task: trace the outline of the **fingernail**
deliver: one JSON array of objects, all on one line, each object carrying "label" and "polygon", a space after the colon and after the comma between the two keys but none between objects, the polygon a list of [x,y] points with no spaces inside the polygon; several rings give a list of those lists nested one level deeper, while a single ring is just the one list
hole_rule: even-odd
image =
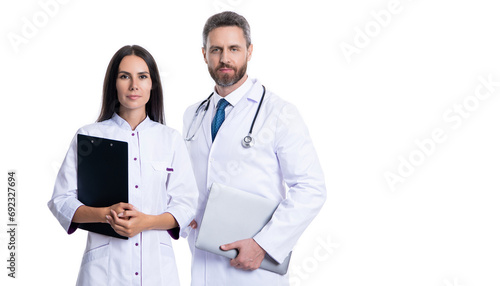
[{"label": "fingernail", "polygon": [[124,215],[123,212],[117,215],[118,217],[122,217]]},{"label": "fingernail", "polygon": [[109,220],[110,220],[111,217],[108,215],[106,215],[106,219]]}]

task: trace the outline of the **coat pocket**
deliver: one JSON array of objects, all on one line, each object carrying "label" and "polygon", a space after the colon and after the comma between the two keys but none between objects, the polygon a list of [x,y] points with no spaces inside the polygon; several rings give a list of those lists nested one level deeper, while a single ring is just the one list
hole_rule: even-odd
[{"label": "coat pocket", "polygon": [[101,234],[89,233],[87,240],[87,247],[83,256],[78,277],[77,285],[107,285],[108,268],[109,266],[110,237]]},{"label": "coat pocket", "polygon": [[110,249],[109,240],[106,244],[100,245],[85,252],[82,261],[78,278],[77,285],[107,285],[108,278],[109,256]]},{"label": "coat pocket", "polygon": [[180,283],[178,275],[178,271],[176,265],[174,253],[171,242],[170,238],[166,231],[160,231],[160,251],[161,259],[160,257],[161,265],[161,274],[162,282],[169,285],[180,285]]},{"label": "coat pocket", "polygon": [[152,161],[151,164],[154,170],[159,172],[172,173],[174,172],[174,170],[172,166],[170,161]]},{"label": "coat pocket", "polygon": [[150,163],[152,171],[152,176],[149,182],[154,191],[154,194],[160,196],[158,202],[162,202],[158,210],[157,208],[158,213],[164,212],[170,200],[170,196],[165,192],[168,186],[170,177],[174,172],[174,168],[173,168],[170,160],[168,161],[151,161]]}]

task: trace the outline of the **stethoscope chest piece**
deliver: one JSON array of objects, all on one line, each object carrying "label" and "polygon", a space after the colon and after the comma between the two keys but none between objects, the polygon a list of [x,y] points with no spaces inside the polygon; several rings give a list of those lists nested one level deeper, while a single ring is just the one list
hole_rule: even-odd
[{"label": "stethoscope chest piece", "polygon": [[255,143],[255,141],[252,136],[248,135],[246,136],[242,139],[242,145],[244,148],[248,148],[252,147]]}]

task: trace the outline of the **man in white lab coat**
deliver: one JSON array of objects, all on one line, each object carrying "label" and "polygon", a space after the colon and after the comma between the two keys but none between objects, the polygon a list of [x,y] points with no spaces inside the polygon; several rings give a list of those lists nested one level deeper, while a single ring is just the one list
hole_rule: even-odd
[{"label": "man in white lab coat", "polygon": [[[216,83],[214,91],[210,98],[189,107],[184,114],[184,134],[200,192],[198,209],[188,239],[192,253],[192,286],[211,285],[217,286],[232,285],[289,285],[288,276],[258,269],[266,253],[280,264],[290,252],[304,230],[318,213],[326,198],[326,192],[322,170],[307,129],[296,108],[264,88],[258,80],[249,78],[246,72],[247,62],[251,59],[253,47],[250,38],[250,28],[244,17],[233,12],[222,12],[209,18],[204,27],[202,52],[210,74]],[[233,260],[198,249],[194,246],[198,233],[197,225],[202,219],[210,187],[215,182],[226,185],[280,202],[271,220],[256,236],[221,246],[223,250],[238,249],[238,256]],[[252,133],[254,144],[251,148],[244,148],[242,140],[249,132],[255,117]],[[262,104],[256,115],[261,100]]]}]

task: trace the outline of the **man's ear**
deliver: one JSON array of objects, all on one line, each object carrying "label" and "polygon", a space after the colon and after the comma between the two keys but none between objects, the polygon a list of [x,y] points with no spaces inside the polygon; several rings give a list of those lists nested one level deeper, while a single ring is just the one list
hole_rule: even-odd
[{"label": "man's ear", "polygon": [[202,52],[205,63],[208,64],[208,62],[206,56],[206,51],[204,47],[202,47]]},{"label": "man's ear", "polygon": [[250,60],[252,56],[253,48],[253,44],[250,44],[247,50],[247,61],[251,61]]}]

